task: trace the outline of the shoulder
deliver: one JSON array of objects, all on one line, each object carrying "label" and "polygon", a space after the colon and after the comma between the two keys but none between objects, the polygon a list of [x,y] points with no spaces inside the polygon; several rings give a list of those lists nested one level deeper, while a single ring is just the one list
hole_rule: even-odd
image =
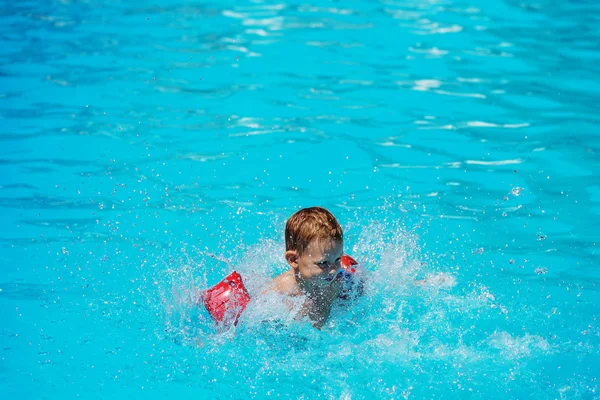
[{"label": "shoulder", "polygon": [[300,291],[292,271],[287,271],[279,275],[272,280],[268,285],[265,291],[266,292],[272,291],[293,296],[298,295]]}]

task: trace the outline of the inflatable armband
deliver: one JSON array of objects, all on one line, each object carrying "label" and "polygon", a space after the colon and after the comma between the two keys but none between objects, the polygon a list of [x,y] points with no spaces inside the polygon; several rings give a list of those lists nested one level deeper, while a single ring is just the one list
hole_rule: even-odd
[{"label": "inflatable armband", "polygon": [[206,308],[213,319],[220,324],[224,322],[228,323],[232,321],[236,325],[240,315],[250,301],[250,297],[244,285],[241,277],[238,273],[234,271],[223,280],[211,288],[204,292],[202,297]]},{"label": "inflatable armband", "polygon": [[345,254],[341,257],[340,268],[337,274],[342,276],[343,288],[339,298],[345,300],[349,300],[355,296],[363,295],[362,294],[364,290],[362,279],[356,279],[355,274],[359,264],[351,257]]},{"label": "inflatable armband", "polygon": [[348,255],[344,254],[341,258],[341,267],[338,273],[345,273],[354,274],[356,271],[355,266],[359,265],[358,264],[353,258]]}]

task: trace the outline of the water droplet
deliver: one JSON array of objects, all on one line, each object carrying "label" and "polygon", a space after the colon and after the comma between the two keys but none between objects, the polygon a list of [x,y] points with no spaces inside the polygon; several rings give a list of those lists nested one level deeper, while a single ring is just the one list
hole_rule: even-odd
[{"label": "water droplet", "polygon": [[537,235],[537,239],[540,241],[544,240],[548,237],[547,236],[541,233],[538,233]]}]

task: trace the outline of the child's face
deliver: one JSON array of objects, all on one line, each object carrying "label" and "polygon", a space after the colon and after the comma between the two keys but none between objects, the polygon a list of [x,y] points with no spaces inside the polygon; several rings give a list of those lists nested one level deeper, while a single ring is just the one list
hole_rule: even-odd
[{"label": "child's face", "polygon": [[[303,253],[299,257],[295,251],[285,253],[288,261],[302,280],[307,284],[315,288],[324,288],[330,285],[340,267],[340,261],[343,254],[343,242],[331,239],[329,240],[316,240],[310,243]],[[288,258],[289,253],[294,253]]]}]

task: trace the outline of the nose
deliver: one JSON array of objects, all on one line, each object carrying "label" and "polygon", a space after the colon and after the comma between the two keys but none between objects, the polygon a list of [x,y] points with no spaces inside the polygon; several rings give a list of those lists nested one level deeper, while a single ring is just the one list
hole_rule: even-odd
[{"label": "nose", "polygon": [[327,280],[331,281],[335,279],[339,274],[340,273],[340,269],[334,264],[333,264],[329,266],[327,272],[326,270],[326,274]]}]

